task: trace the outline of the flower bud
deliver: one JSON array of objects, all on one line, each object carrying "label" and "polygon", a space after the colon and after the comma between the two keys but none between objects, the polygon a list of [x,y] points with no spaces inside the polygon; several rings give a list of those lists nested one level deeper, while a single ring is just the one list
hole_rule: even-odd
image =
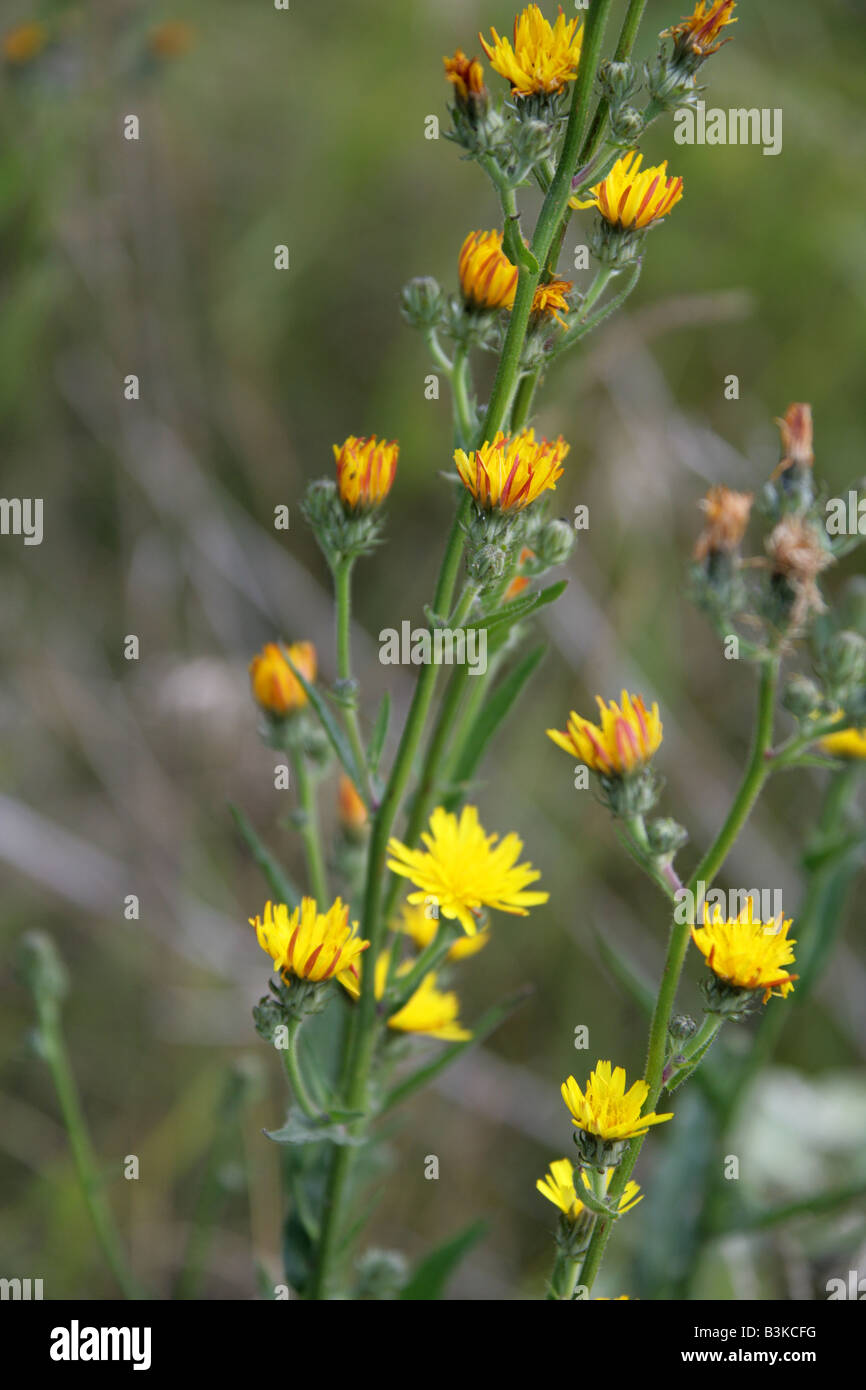
[{"label": "flower bud", "polygon": [[408,1278],[408,1268],[406,1260],[400,1251],[369,1249],[361,1255],[358,1261],[358,1279],[356,1297],[361,1300],[392,1300],[398,1297]]},{"label": "flower bud", "polygon": [[422,329],[435,326],[441,321],[444,310],[444,297],[442,289],[433,277],[415,277],[404,286],[401,292],[401,310],[404,318],[411,326]]},{"label": "flower bud", "polygon": [[807,718],[819,708],[822,702],[822,694],[816,682],[801,674],[794,674],[789,678],[782,695],[782,706],[799,719]]},{"label": "flower bud", "polygon": [[866,677],[866,639],[858,633],[850,630],[845,630],[835,633],[825,647],[821,663],[829,684],[834,688],[861,685]]},{"label": "flower bud", "polygon": [[647,830],[650,847],[654,855],[661,857],[666,856],[672,856],[688,842],[689,836],[688,831],[681,825],[671,818],[657,818],[648,823]]},{"label": "flower bud", "polygon": [[21,940],[18,949],[18,973],[23,982],[40,1002],[57,1002],[65,996],[68,990],[68,978],[66,970],[52,938],[45,933],[34,930],[26,933]]},{"label": "flower bud", "polygon": [[541,529],[534,543],[534,547],[537,558],[545,568],[551,568],[565,563],[568,559],[576,540],[574,529],[565,519],[557,518],[546,523]]},{"label": "flower bud", "polygon": [[629,61],[623,61],[607,60],[601,64],[598,75],[600,84],[604,93],[611,105],[616,105],[621,103],[630,95],[634,88],[634,67]]},{"label": "flower bud", "polygon": [[686,1041],[692,1037],[697,1032],[697,1023],[691,1016],[682,1014],[672,1018],[669,1028],[669,1033],[672,1040],[678,1043]]},{"label": "flower bud", "polygon": [[644,128],[644,117],[637,109],[630,105],[624,105],[611,111],[610,121],[612,134],[617,143],[632,147],[640,137]]}]

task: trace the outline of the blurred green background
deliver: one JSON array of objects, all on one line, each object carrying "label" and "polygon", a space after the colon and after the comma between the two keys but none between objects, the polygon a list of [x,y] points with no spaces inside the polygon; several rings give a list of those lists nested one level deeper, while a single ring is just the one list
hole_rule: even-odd
[{"label": "blurred green background", "polygon": [[[449,402],[424,400],[424,344],[400,321],[398,290],[412,274],[433,274],[452,289],[464,234],[497,223],[495,200],[480,171],[444,139],[424,139],[425,117],[446,119],[441,57],[458,46],[479,53],[478,27],[510,28],[510,6],[447,1],[257,4],[8,1],[3,25],[43,21],[51,43],[30,63],[3,62],[0,155],[0,391],[5,496],[45,498],[43,545],[1,539],[0,846],[4,881],[0,1274],[45,1278],[45,1297],[113,1295],[81,1203],[48,1076],[27,1043],[33,1008],[11,969],[18,938],[35,925],[55,935],[74,982],[66,1013],[72,1059],[136,1271],[166,1297],[182,1256],[224,1070],[239,1055],[257,1057],[265,1080],[232,1151],[204,1293],[214,1299],[256,1297],[256,1265],[279,1277],[278,1151],[260,1133],[282,1120],[284,1081],[249,1019],[266,971],[246,922],[266,893],[231,825],[226,801],[238,801],[299,878],[302,864],[247,692],[246,662],[273,636],[314,639],[326,679],[334,676],[328,575],[297,508],[306,481],[332,469],[331,444],[351,433],[381,433],[402,441],[385,548],[357,568],[355,650],[368,718],[386,685],[404,710],[411,680],[377,663],[378,629],[422,618],[449,522]],[[535,1179],[571,1146],[558,1084],[608,1055],[640,1074],[646,1022],[600,963],[596,932],[657,978],[665,938],[665,907],[625,857],[600,806],[573,791],[570,767],[543,730],[625,684],[662,705],[664,810],[689,826],[688,868],[721,821],[744,759],[751,725],[752,672],[725,661],[707,625],[686,603],[683,578],[708,482],[758,488],[779,457],[774,419],[795,399],[813,403],[818,476],[834,494],[864,470],[866,27],[860,2],[740,4],[732,39],[703,71],[709,105],[783,108],[783,152],[773,159],[754,147],[675,147],[670,121],[652,127],[645,151],[685,178],[685,199],[649,240],[643,276],[629,306],[548,376],[537,423],[573,443],[557,499],[564,514],[586,502],[592,519],[568,566],[569,591],[547,620],[551,651],[524,706],[492,750],[477,797],[488,830],[520,830],[552,900],[528,919],[499,918],[491,946],[464,966],[463,1017],[528,981],[535,996],[500,1033],[412,1105],[392,1139],[393,1174],[368,1239],[412,1255],[480,1214],[490,1227],[451,1288],[458,1299],[539,1297],[549,1268],[554,1211],[534,1191]],[[743,1110],[741,1185],[773,1203],[864,1175],[864,934],[858,909],[819,990],[785,1034],[777,1063]],[[826,1279],[863,1265],[866,1219],[859,1208],[711,1246],[689,1288],[701,1296],[823,1297]],[[790,913],[801,891],[798,858],[825,774],[801,771],[772,786],[729,864],[726,885],[781,888]],[[599,1291],[653,1296],[654,1284],[632,1264],[658,1237],[650,1198],[613,1242]],[[650,0],[637,52],[646,58],[681,5]],[[673,1138],[660,1132],[646,1148],[637,1177],[650,1191]],[[166,20],[193,26],[186,52],[160,54],[153,31]],[[823,586],[831,596],[860,563],[854,555]],[[290,535],[273,531],[273,508],[292,507]],[[122,1157],[140,1156],[140,1181],[120,1179]],[[682,1007],[700,1008],[693,961]],[[141,400],[123,400],[126,374],[140,376]],[[125,635],[139,635],[139,662],[123,660]],[[140,921],[124,921],[123,898],[140,897]],[[290,271],[273,269],[276,244],[289,245]],[[121,138],[126,115],[139,116],[141,139]],[[590,1027],[589,1054],[573,1048],[578,1023]],[[423,1179],[428,1153],[440,1157],[439,1182]],[[325,816],[332,827],[335,777],[324,786]],[[739,401],[723,396],[728,373],[740,377]]]}]

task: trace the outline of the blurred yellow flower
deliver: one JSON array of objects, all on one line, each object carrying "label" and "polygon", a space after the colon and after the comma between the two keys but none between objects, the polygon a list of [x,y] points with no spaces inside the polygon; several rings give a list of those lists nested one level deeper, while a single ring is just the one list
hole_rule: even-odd
[{"label": "blurred yellow flower", "polygon": [[461,289],[465,303],[469,308],[479,311],[490,311],[503,308],[512,309],[518,280],[518,269],[502,251],[502,233],[495,230],[470,232],[464,240],[459,256],[458,271]]},{"label": "blurred yellow flower", "polygon": [[539,93],[556,93],[576,78],[584,35],[577,18],[567,21],[562,11],[552,26],[537,4],[530,4],[514,20],[513,42],[501,37],[491,26],[491,43],[486,42],[483,35],[479,37],[493,69],[511,83],[513,95],[521,97]]},{"label": "blurred yellow flower", "polygon": [[368,818],[367,809],[353,782],[346,774],[341,773],[339,781],[338,794],[338,811],[340,822],[346,829],[354,831],[362,830],[366,826]]},{"label": "blurred yellow flower", "polygon": [[794,963],[793,946],[796,942],[786,936],[793,920],[780,917],[767,923],[755,918],[753,901],[749,898],[743,911],[734,919],[727,918],[720,907],[704,905],[704,925],[690,931],[694,942],[706,959],[707,964],[718,978],[737,988],[753,990],[764,989],[763,1003],[773,995],[785,997],[792,992],[797,977],[784,968]]},{"label": "blurred yellow flower", "polygon": [[522,511],[547,490],[555,490],[556,483],[563,473],[562,463],[570,447],[560,435],[554,442],[543,439],[536,441],[534,429],[527,429],[512,438],[499,431],[492,442],[485,442],[476,450],[468,453],[459,448],[455,453],[454,460],[460,478],[481,509],[507,512]]},{"label": "blurred yellow flower", "polygon": [[338,493],[345,507],[351,511],[365,510],[380,506],[390,492],[396,472],[400,445],[395,441],[378,441],[376,435],[369,437],[348,437],[341,446],[333,445],[336,463]]},{"label": "blurred yellow flower", "polygon": [[[402,905],[400,920],[393,924],[392,929],[408,935],[419,950],[423,950],[432,943],[440,925],[438,917],[430,915],[426,906],[420,904],[413,906],[409,901]],[[458,961],[476,954],[488,944],[491,936],[489,929],[484,929],[471,936],[465,935],[458,938],[449,948],[446,959],[450,961]]]},{"label": "blurred yellow flower", "polygon": [[570,199],[570,206],[581,209],[595,206],[606,221],[617,228],[639,230],[664,217],[683,196],[683,178],[666,176],[667,162],[641,170],[642,156],[638,151],[632,151],[619,159],[605,178],[590,189],[590,198],[586,200]]},{"label": "blurred yellow flower", "polygon": [[830,733],[820,740],[820,747],[829,754],[836,757],[849,758],[866,758],[866,728],[861,729],[851,728],[835,733]]},{"label": "blurred yellow flower", "polygon": [[256,930],[258,941],[263,950],[272,957],[276,970],[288,984],[294,978],[315,982],[321,982],[336,978],[354,998],[360,993],[358,964],[360,955],[371,944],[357,936],[357,922],[349,923],[349,908],[338,897],[326,913],[320,912],[315,899],[304,897],[299,907],[290,912],[287,904],[266,904],[263,916],[248,920]]},{"label": "blurred yellow flower", "polygon": [[48,35],[44,25],[38,22],[22,23],[8,31],[2,37],[2,55],[7,64],[23,65],[32,61],[43,51],[48,41]]},{"label": "blurred yellow flower", "polygon": [[641,696],[622,691],[620,705],[611,700],[608,705],[597,695],[601,721],[599,726],[571,711],[566,731],[547,730],[547,734],[557,746],[584,763],[593,771],[602,776],[628,776],[648,763],[662,742],[662,727],[656,702],[648,712]]},{"label": "blurred yellow flower", "polygon": [[[273,714],[284,716],[302,708],[307,702],[306,693],[291,669],[279,645],[275,643],[269,643],[251,661],[249,669],[253,694],[259,705]],[[287,651],[292,662],[310,683],[315,680],[317,668],[316,650],[311,642],[299,642],[288,646]]]},{"label": "blurred yellow flower", "polygon": [[[574,1181],[574,1166],[568,1158],[551,1162],[550,1169],[544,1179],[539,1179],[536,1183],[537,1190],[562,1211],[570,1221],[575,1221],[588,1209],[578,1197]],[[624,1214],[643,1200],[638,1183],[628,1181],[618,1205],[619,1214]],[[605,1172],[604,1187],[606,1193],[615,1169],[609,1167]],[[590,1190],[591,1184],[586,1172],[581,1168],[580,1173],[584,1189]]]},{"label": "blurred yellow flower", "polygon": [[193,47],[197,33],[191,25],[182,21],[168,21],[152,29],[148,37],[148,45],[154,56],[163,59],[171,59],[185,55]]},{"label": "blurred yellow flower", "polygon": [[[423,976],[422,982],[403,1007],[388,1019],[388,1027],[394,1030],[428,1036],[445,1041],[467,1041],[473,1034],[459,1024],[459,1000],[456,993],[440,991],[436,985],[437,977],[434,971]],[[384,995],[389,965],[389,952],[383,952],[376,963],[375,996],[381,1000]],[[404,962],[398,971],[398,975],[406,974],[411,968],[411,962]]]},{"label": "blurred yellow flower", "polygon": [[649,1126],[666,1121],[673,1117],[673,1113],[640,1115],[650,1089],[644,1080],[636,1081],[626,1093],[626,1073],[620,1066],[612,1070],[612,1062],[599,1060],[586,1085],[584,1094],[572,1075],[561,1086],[562,1097],[573,1118],[574,1125],[605,1140],[623,1140],[645,1134]]},{"label": "blurred yellow flower", "polygon": [[478,931],[476,919],[483,907],[516,915],[528,916],[528,908],[548,901],[549,893],[525,890],[541,876],[529,863],[517,864],[524,845],[516,834],[508,834],[497,845],[498,835],[487,834],[479,823],[477,808],[465,805],[459,817],[438,807],[430,818],[430,830],[421,835],[426,850],[412,850],[393,837],[388,843],[388,867],[394,872],[411,880],[419,891],[408,896],[409,904],[424,903],[432,899],[446,918],[459,920],[469,936]]},{"label": "blurred yellow flower", "polygon": [[692,14],[662,33],[661,37],[672,36],[680,45],[700,57],[706,57],[715,52],[730,39],[719,39],[723,28],[738,21],[732,15],[736,0],[700,0]]}]

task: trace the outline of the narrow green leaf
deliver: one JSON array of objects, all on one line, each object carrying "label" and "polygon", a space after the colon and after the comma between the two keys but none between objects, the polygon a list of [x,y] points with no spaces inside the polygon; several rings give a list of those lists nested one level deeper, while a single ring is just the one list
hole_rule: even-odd
[{"label": "narrow green leaf", "polygon": [[568,580],[561,580],[537,593],[524,598],[519,598],[501,606],[486,618],[474,623],[465,625],[467,630],[472,629],[492,631],[503,625],[509,627],[543,607],[557,600],[567,587]]},{"label": "narrow green leaf", "polygon": [[457,1235],[439,1246],[418,1265],[400,1295],[401,1300],[416,1300],[433,1301],[441,1298],[448,1281],[466,1255],[486,1233],[486,1222],[476,1220]]},{"label": "narrow green leaf", "polygon": [[524,986],[521,990],[487,1010],[473,1027],[473,1037],[464,1041],[456,1042],[443,1049],[433,1060],[419,1068],[394,1086],[387,1096],[382,1109],[382,1113],[388,1112],[425,1086],[454,1062],[467,1050],[485,1040],[512,1014],[527,1001],[534,991],[531,986]]},{"label": "narrow green leaf", "polygon": [[369,769],[372,775],[377,772],[388,730],[391,710],[390,694],[386,692],[381,700],[369,744],[367,756]]},{"label": "narrow green leaf", "polygon": [[286,648],[281,643],[281,650],[290,668],[302,686],[341,764],[369,809],[365,791],[366,779],[357,764],[350,743],[342,728],[318,690],[293,663]]},{"label": "narrow green leaf", "polygon": [[504,678],[494,689],[475,719],[467,735],[460,758],[455,769],[454,782],[461,787],[472,778],[494,734],[509,714],[546,653],[547,647],[542,643],[531,650]]},{"label": "narrow green leaf", "polygon": [[508,217],[505,222],[502,245],[503,252],[512,264],[525,267],[533,275],[539,272],[539,264],[535,256],[523,240],[519,228],[519,219],[515,217]]},{"label": "narrow green leaf", "polygon": [[623,952],[617,949],[608,936],[596,930],[593,935],[602,960],[616,980],[647,1017],[651,1017],[655,1008],[656,991],[630,962]]},{"label": "narrow green leaf", "polygon": [[229,803],[229,809],[242,838],[251,852],[254,861],[260,869],[275,899],[279,902],[284,902],[292,909],[299,905],[301,898],[300,894],[275,857],[262,842],[244,812],[235,803]]}]

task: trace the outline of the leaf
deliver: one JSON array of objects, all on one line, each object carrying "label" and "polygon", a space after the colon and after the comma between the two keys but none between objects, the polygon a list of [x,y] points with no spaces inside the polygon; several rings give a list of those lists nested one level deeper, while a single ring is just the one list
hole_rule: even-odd
[{"label": "leaf", "polygon": [[473,1037],[464,1041],[452,1043],[430,1062],[423,1065],[395,1085],[388,1094],[382,1107],[383,1114],[399,1105],[418,1090],[425,1086],[461,1056],[463,1052],[485,1040],[513,1013],[527,1001],[534,991],[531,986],[524,986],[521,990],[487,1010],[473,1027]]},{"label": "leaf", "polygon": [[265,1135],[274,1142],[284,1144],[302,1145],[327,1142],[343,1146],[358,1146],[364,1142],[362,1137],[352,1136],[343,1122],[332,1122],[326,1115],[320,1119],[312,1119],[299,1109],[293,1106],[288,1115],[285,1124],[279,1129],[274,1131],[264,1130]]},{"label": "leaf", "polygon": [[276,900],[285,903],[291,908],[298,906],[301,899],[300,894],[275,857],[262,842],[244,812],[233,803],[229,803],[229,809],[242,838],[250,850],[254,861],[262,872]]},{"label": "leaf", "polygon": [[367,753],[368,765],[372,775],[377,772],[389,725],[391,709],[390,693],[386,692],[383,697],[378,710]]},{"label": "leaf", "polygon": [[656,991],[630,962],[624,952],[617,949],[603,932],[595,931],[593,933],[597,947],[604,963],[619,984],[648,1017],[652,1017],[656,999]]},{"label": "leaf", "polygon": [[503,234],[502,250],[512,264],[526,268],[531,274],[536,275],[539,271],[539,264],[533,253],[526,245],[520,233],[518,217],[514,216],[506,218]]},{"label": "leaf", "polygon": [[503,625],[511,626],[541,608],[557,600],[567,587],[568,580],[562,580],[530,596],[516,599],[498,608],[486,618],[475,623],[465,624],[467,630],[473,629],[492,631]]},{"label": "leaf", "polygon": [[486,1233],[487,1227],[484,1221],[475,1221],[457,1235],[439,1246],[418,1265],[400,1295],[401,1300],[437,1300],[441,1298],[446,1284],[466,1255]]},{"label": "leaf", "polygon": [[292,661],[286,648],[281,644],[281,651],[291,670],[302,686],[340,762],[368,809],[371,809],[367,800],[365,791],[366,779],[362,770],[358,767],[349,741],[343,730],[319,692],[307,679]]},{"label": "leaf", "polygon": [[494,689],[470,727],[455,770],[454,782],[462,786],[471,779],[480,763],[493,736],[510,712],[547,651],[546,644],[542,643],[531,650]]},{"label": "leaf", "polygon": [[300,1293],[303,1293],[312,1273],[315,1254],[315,1245],[299,1216],[297,1211],[294,1207],[288,1214],[283,1225],[282,1254],[286,1282]]}]

